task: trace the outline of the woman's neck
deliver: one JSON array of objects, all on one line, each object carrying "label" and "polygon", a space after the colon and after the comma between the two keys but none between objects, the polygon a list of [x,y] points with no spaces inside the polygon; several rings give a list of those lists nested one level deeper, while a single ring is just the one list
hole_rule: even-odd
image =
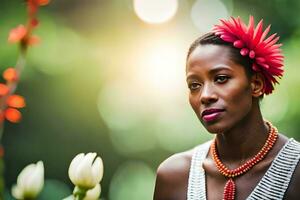
[{"label": "woman's neck", "polygon": [[253,157],[258,153],[265,143],[267,139],[269,130],[262,117],[259,108],[257,112],[250,114],[250,116],[240,122],[234,127],[226,132],[217,134],[216,139],[217,144],[217,148],[219,156],[224,163],[229,163],[233,164],[233,167],[239,166],[240,164]]}]

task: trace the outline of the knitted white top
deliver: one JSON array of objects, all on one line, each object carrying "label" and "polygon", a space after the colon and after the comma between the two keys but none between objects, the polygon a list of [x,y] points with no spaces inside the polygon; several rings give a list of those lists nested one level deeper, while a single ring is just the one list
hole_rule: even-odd
[{"label": "knitted white top", "polygon": [[[295,169],[300,158],[300,143],[291,138],[288,141],[280,151],[263,177],[255,188],[248,197],[247,200],[278,200],[283,199],[285,192],[287,189]],[[189,176],[188,191],[188,200],[206,200],[206,193],[205,172],[202,166],[203,159],[205,159],[212,141],[209,141],[205,143],[196,147],[193,154]]]}]

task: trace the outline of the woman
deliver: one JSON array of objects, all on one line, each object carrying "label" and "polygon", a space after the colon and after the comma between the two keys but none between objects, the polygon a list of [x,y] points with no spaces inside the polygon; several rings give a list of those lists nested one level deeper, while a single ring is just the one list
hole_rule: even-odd
[{"label": "woman", "polygon": [[255,28],[253,17],[250,16],[248,27],[238,18],[232,18],[228,20],[221,20],[221,24],[214,27],[213,31],[197,39],[190,47],[187,58],[186,71],[187,83],[190,91],[189,98],[190,103],[197,116],[207,131],[215,135],[214,139],[191,150],[173,155],[162,163],[158,169],[154,196],[155,200],[187,200],[206,199],[210,200],[231,199],[300,199],[300,190],[296,188],[300,183],[300,168],[298,164],[300,156],[300,144],[293,139],[289,139],[278,133],[277,129],[271,123],[264,120],[261,113],[259,102],[265,94],[273,93],[274,85],[283,73],[283,58],[277,38],[273,35],[266,39],[270,26],[263,31],[262,19]]}]

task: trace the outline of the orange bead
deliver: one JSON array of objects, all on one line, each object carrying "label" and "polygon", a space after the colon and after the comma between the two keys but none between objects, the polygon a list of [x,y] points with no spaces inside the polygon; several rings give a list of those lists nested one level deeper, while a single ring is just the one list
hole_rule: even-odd
[{"label": "orange bead", "polygon": [[230,170],[222,163],[218,156],[217,150],[216,147],[216,141],[212,143],[211,147],[213,160],[215,161],[216,166],[220,172],[220,173],[229,178],[238,176],[248,171],[256,164],[261,161],[272,148],[274,145],[276,141],[278,134],[276,127],[274,127],[270,122],[266,122],[269,128],[269,135],[267,140],[262,149],[252,158],[242,165],[235,169]]}]

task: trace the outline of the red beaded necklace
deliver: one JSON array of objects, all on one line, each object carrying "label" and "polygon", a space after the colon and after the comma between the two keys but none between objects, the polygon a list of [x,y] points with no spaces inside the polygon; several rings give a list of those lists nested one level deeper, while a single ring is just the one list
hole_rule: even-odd
[{"label": "red beaded necklace", "polygon": [[260,151],[252,158],[242,165],[235,169],[228,169],[221,161],[218,155],[216,147],[216,138],[215,140],[211,145],[212,156],[215,163],[220,173],[229,179],[226,183],[224,189],[223,196],[223,200],[234,200],[235,194],[235,184],[233,178],[234,178],[245,173],[250,170],[253,166],[262,160],[271,149],[274,145],[276,141],[278,136],[278,132],[277,128],[272,125],[271,123],[266,121],[267,124],[269,128],[269,135],[266,141],[266,142]]}]

